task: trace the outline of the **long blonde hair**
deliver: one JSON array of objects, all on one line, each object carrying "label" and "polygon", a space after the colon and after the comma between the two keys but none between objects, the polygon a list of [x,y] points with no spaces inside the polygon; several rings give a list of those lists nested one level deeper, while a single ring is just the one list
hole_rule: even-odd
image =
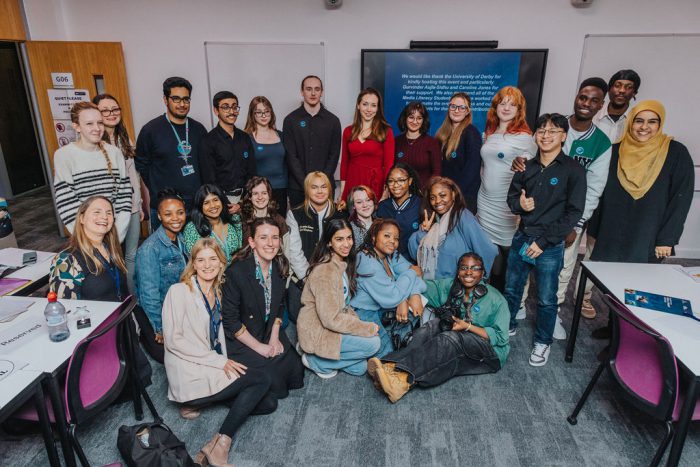
[{"label": "long blonde hair", "polygon": [[224,281],[224,274],[227,261],[223,251],[215,239],[208,237],[203,237],[198,240],[191,249],[188,262],[181,276],[180,281],[188,285],[191,291],[194,291],[192,285],[191,278],[196,275],[194,264],[198,254],[203,250],[208,248],[214,251],[220,262],[221,266],[220,270],[215,279],[212,287],[218,297],[221,298],[221,285]]},{"label": "long blonde hair", "polygon": [[[85,233],[84,227],[81,220],[92,203],[97,200],[103,200],[110,204],[114,217],[114,208],[112,202],[107,198],[100,195],[96,195],[88,198],[81,204],[77,211],[73,235],[71,237],[69,243],[69,250],[72,252],[80,252],[85,259],[88,270],[91,274],[98,275],[102,273],[104,269],[104,265],[97,257],[95,253],[95,248]],[[113,222],[111,229],[105,235],[103,241],[106,244],[111,257],[114,263],[122,272],[126,273],[126,266],[121,252],[121,248],[116,227],[116,222]]]},{"label": "long blonde hair", "polygon": [[459,143],[462,134],[466,127],[472,123],[471,100],[468,94],[463,92],[457,92],[450,97],[450,102],[456,98],[461,98],[465,100],[467,104],[469,113],[459,125],[453,129],[449,114],[449,107],[442,124],[434,136],[440,144],[445,158],[450,159],[451,153],[455,151]]}]

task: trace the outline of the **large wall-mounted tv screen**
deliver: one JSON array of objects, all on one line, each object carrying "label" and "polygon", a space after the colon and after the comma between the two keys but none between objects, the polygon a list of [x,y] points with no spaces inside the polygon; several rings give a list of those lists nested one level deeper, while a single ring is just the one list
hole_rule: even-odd
[{"label": "large wall-mounted tv screen", "polygon": [[460,91],[468,93],[472,102],[473,122],[480,132],[484,131],[487,112],[494,94],[501,88],[508,85],[517,86],[523,93],[526,99],[528,124],[533,127],[539,112],[548,50],[531,50],[392,50],[362,49],[362,87],[374,87],[383,94],[385,115],[394,130],[395,134],[399,133],[397,122],[401,111],[406,104],[415,100],[422,101],[429,110],[431,125],[430,133],[434,135],[444,119],[451,94]]}]

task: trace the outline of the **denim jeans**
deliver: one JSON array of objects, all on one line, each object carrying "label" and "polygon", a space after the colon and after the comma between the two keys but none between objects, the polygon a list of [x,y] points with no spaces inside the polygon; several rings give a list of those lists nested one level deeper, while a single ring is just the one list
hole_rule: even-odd
[{"label": "denim jeans", "polygon": [[340,360],[334,360],[323,358],[310,354],[305,355],[312,370],[318,373],[329,373],[334,370],[342,370],[352,375],[359,376],[365,374],[367,367],[367,360],[375,355],[380,348],[381,342],[379,336],[364,337],[349,335],[341,335]]},{"label": "denim jeans", "polygon": [[355,308],[355,312],[361,321],[376,323],[379,327],[379,336],[381,344],[379,349],[374,356],[381,358],[394,350],[392,344],[389,334],[382,324],[381,319],[383,312],[382,310],[367,310]]},{"label": "denim jeans", "polygon": [[536,264],[532,265],[524,261],[519,253],[523,243],[530,243],[533,239],[518,231],[515,235],[509,252],[504,295],[507,301],[511,317],[510,327],[514,329],[517,325],[515,317],[520,306],[525,284],[531,270],[535,270],[538,300],[536,326],[534,339],[535,343],[551,344],[558,309],[557,291],[559,274],[563,266],[564,242],[545,249],[541,255],[536,258]]}]

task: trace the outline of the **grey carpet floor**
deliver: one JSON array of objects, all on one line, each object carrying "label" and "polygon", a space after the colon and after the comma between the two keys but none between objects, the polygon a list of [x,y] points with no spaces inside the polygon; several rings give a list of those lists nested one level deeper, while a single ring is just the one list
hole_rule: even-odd
[{"label": "grey carpet floor", "polygon": [[[565,341],[555,341],[548,365],[540,368],[530,367],[527,362],[532,340],[535,304],[531,296],[528,305],[528,316],[511,342],[512,349],[507,363],[501,371],[491,375],[455,378],[436,388],[413,390],[394,405],[374,389],[368,378],[340,374],[331,380],[322,380],[307,372],[305,387],[290,394],[272,415],[251,417],[235,436],[230,461],[239,466],[395,466],[418,465],[476,466],[640,466],[648,464],[662,436],[662,426],[626,403],[607,374],[603,376],[580,415],[576,427],[565,421],[597,365],[596,355],[605,344],[591,339],[590,332],[607,321],[605,313],[594,320],[582,320],[574,360],[570,365],[564,362]],[[153,362],[154,380],[148,391],[166,422],[186,444],[192,456],[212,436],[223,419],[226,409],[218,406],[205,409],[200,418],[188,422],[180,418],[176,406],[167,400],[167,383],[163,367]],[[116,447],[117,430],[122,424],[137,424],[131,404],[127,403],[111,408],[102,416],[77,431],[92,465],[102,465],[121,460]],[[0,463],[4,466],[44,466],[48,462],[39,434],[17,436],[0,433]],[[684,467],[700,465],[700,425],[691,425],[681,463]],[[573,282],[569,288],[569,298],[561,313],[567,331],[571,325]],[[58,237],[53,218],[44,214],[42,222],[52,224],[45,235]],[[600,296],[595,295],[594,302],[601,308]],[[294,328],[286,330],[295,341]],[[48,237],[41,245],[58,240]],[[16,220],[20,214],[11,210]]]}]

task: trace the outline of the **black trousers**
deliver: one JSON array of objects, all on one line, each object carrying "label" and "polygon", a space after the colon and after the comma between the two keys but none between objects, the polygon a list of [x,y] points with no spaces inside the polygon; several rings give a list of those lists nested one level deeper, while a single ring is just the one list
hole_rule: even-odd
[{"label": "black trousers", "polygon": [[134,310],[134,316],[139,326],[140,330],[139,339],[145,351],[155,360],[161,364],[164,364],[164,345],[160,344],[155,341],[155,332],[145,312],[141,307],[137,305]]},{"label": "black trousers", "polygon": [[218,393],[207,397],[201,398],[187,402],[186,405],[198,408],[217,403],[223,403],[229,405],[229,411],[218,433],[233,437],[238,428],[242,425],[249,415],[259,415],[273,413],[277,407],[277,398],[267,396],[271,383],[269,376],[262,371],[248,368],[245,374],[235,380],[228,386]]},{"label": "black trousers", "polygon": [[439,385],[455,376],[480,374],[496,372],[500,369],[500,363],[490,343],[474,333],[449,331],[441,332],[438,318],[429,321],[415,331],[412,339],[408,346],[385,356],[382,360],[388,362],[394,362],[397,368],[407,372],[411,375],[413,383],[423,387],[427,387]]},{"label": "black trousers", "polygon": [[507,266],[507,261],[510,249],[509,246],[496,245],[499,252],[493,263],[488,283],[498,290],[503,293],[505,289],[505,281]]}]

